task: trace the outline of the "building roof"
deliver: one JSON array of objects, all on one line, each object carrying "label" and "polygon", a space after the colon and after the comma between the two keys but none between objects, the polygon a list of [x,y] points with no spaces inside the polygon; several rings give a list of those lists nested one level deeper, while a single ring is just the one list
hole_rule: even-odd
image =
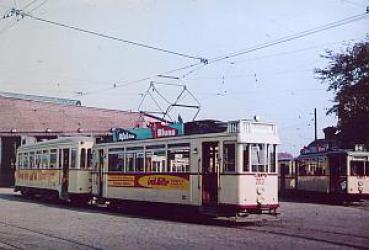
[{"label": "building roof", "polygon": [[35,101],[50,102],[52,103],[66,105],[70,105],[81,106],[81,102],[79,100],[62,98],[52,97],[45,96],[29,95],[16,93],[4,92],[0,92],[0,96],[12,98],[17,99]]},{"label": "building roof", "polygon": [[138,112],[133,112],[81,106],[63,104],[51,102],[46,102],[31,100],[25,100],[12,97],[5,97],[0,94],[0,136],[22,135],[26,134],[33,135],[62,135],[78,134],[82,135],[99,134],[103,135],[110,132],[111,128],[118,127],[126,128],[133,127],[144,127],[147,122],[158,120]]}]

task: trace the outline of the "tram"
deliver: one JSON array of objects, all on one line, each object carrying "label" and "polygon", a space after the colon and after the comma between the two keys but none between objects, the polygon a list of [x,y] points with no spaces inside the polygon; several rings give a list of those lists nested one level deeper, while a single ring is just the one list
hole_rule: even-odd
[{"label": "tram", "polygon": [[333,151],[300,154],[300,156],[296,158],[296,191],[305,191],[332,195],[338,198],[359,199],[366,196],[369,197],[369,151],[358,151],[338,149]]},{"label": "tram", "polygon": [[86,202],[91,198],[91,173],[90,169],[92,157],[92,149],[95,139],[87,137],[67,137],[65,138],[55,139],[28,145],[24,145],[18,148],[17,155],[15,177],[15,191],[20,191],[22,195],[29,197],[38,196],[50,200],[57,200],[59,199],[67,201]]},{"label": "tram", "polygon": [[245,215],[255,213],[275,213],[279,205],[278,198],[277,149],[279,142],[276,124],[259,122],[248,120],[239,120],[226,123],[224,129],[215,129],[211,133],[205,127],[194,124],[186,126],[183,134],[170,127],[155,126],[151,127],[153,137],[145,139],[138,140],[133,131],[124,131],[119,137],[124,141],[96,144],[93,150],[94,166],[92,170],[92,195],[98,199],[115,206],[125,205],[146,206],[153,209],[161,206],[182,207],[193,208],[202,213],[221,216]]},{"label": "tram", "polygon": [[278,198],[277,151],[280,142],[275,124],[246,120],[233,121],[226,123],[208,120],[179,124],[151,123],[149,128],[112,129],[112,137],[107,141],[102,138],[97,139],[86,137],[75,137],[63,138],[21,146],[17,152],[15,191],[19,191],[25,196],[38,196],[48,199],[58,199],[85,203],[92,199],[91,204],[105,203],[111,206],[142,207],[156,209],[164,207],[192,209],[211,216],[236,216],[252,214],[275,214],[279,205]]},{"label": "tram", "polygon": [[364,150],[364,146],[356,145],[355,150],[340,149],[336,147],[333,148],[328,145],[317,145],[312,142],[309,146],[302,149],[299,156],[294,159],[288,159],[279,161],[279,184],[281,193],[290,194],[300,194],[304,193],[313,195],[326,196],[335,200],[350,201],[369,197],[369,151]]}]

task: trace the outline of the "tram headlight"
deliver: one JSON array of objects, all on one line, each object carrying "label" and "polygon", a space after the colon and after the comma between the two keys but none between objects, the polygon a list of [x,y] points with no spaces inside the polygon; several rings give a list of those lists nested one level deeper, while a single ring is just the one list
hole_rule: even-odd
[{"label": "tram headlight", "polygon": [[363,191],[363,186],[359,186],[358,189],[360,193]]},{"label": "tram headlight", "polygon": [[260,196],[258,196],[257,199],[257,204],[261,205],[261,203],[262,205],[265,200],[264,197]]},{"label": "tram headlight", "polygon": [[362,181],[358,181],[358,186],[363,186],[363,182]]},{"label": "tram headlight", "polygon": [[264,192],[264,187],[260,186],[259,185],[256,189],[257,194],[260,195]]}]

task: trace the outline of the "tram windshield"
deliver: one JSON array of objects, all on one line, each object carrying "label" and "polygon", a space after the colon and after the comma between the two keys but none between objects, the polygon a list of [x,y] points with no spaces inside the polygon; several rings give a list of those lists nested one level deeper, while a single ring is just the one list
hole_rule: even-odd
[{"label": "tram windshield", "polygon": [[[368,161],[364,161],[352,160],[350,163],[351,168],[350,169],[351,176],[360,176],[369,175],[369,163]],[[365,170],[366,167],[366,172]]]},{"label": "tram windshield", "polygon": [[251,165],[251,172],[261,173],[272,172],[276,172],[276,146],[271,144],[246,144],[243,148],[243,168],[244,172],[248,172],[249,170],[248,166]]}]

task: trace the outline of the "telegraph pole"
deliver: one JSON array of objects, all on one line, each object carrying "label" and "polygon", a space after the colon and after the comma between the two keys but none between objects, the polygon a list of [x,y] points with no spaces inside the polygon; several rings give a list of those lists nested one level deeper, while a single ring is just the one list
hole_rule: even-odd
[{"label": "telegraph pole", "polygon": [[314,120],[315,134],[315,142],[317,139],[317,110],[318,109],[314,108]]}]

